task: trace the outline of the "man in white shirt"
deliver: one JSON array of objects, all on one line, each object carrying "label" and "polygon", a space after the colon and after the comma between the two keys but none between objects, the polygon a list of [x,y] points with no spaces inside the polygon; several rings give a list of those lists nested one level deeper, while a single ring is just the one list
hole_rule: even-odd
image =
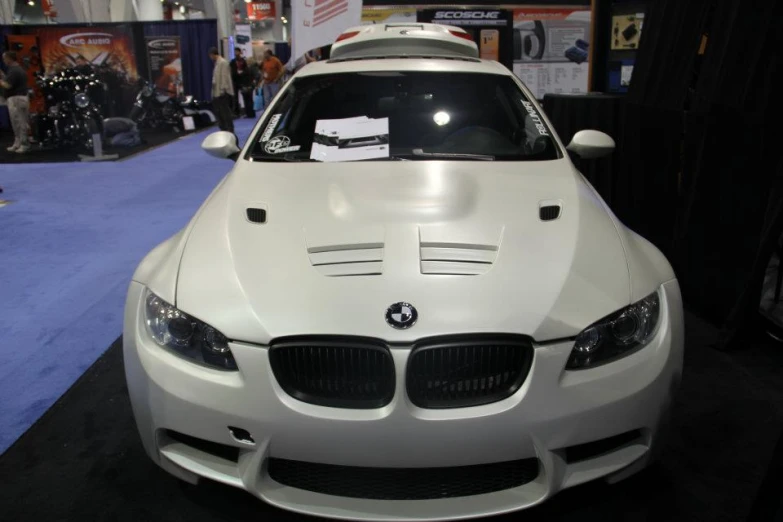
[{"label": "man in white shirt", "polygon": [[220,130],[234,132],[233,112],[232,108],[234,92],[229,62],[219,55],[217,48],[213,47],[209,51],[210,58],[215,64],[212,81],[212,102],[215,115]]}]

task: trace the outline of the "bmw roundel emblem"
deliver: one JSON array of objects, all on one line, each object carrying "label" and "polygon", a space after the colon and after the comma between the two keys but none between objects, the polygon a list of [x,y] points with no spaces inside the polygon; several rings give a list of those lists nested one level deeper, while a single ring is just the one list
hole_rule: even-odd
[{"label": "bmw roundel emblem", "polygon": [[414,306],[406,302],[397,302],[399,303],[392,304],[386,311],[385,317],[388,324],[394,328],[399,329],[405,329],[409,328],[415,324],[418,317],[418,313]]}]

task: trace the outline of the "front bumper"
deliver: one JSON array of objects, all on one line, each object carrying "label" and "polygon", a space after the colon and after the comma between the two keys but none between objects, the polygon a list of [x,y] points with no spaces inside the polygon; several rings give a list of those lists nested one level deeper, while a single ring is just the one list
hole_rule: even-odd
[{"label": "front bumper", "polygon": [[[396,396],[386,407],[370,410],[335,409],[303,403],[287,395],[275,381],[265,347],[236,342],[230,345],[240,371],[226,372],[200,367],[160,348],[149,338],[141,322],[143,285],[131,283],[126,307],[124,341],[125,370],[133,410],[144,447],[151,458],[168,471],[190,482],[205,477],[243,489],[273,505],[299,512],[346,519],[377,520],[427,520],[462,519],[498,514],[535,505],[563,489],[597,478],[624,475],[644,467],[659,439],[659,431],[680,380],[683,355],[683,324],[681,296],[676,280],[663,285],[661,328],[650,345],[618,361],[591,369],[569,372],[563,370],[573,345],[570,341],[536,346],[532,369],[522,387],[511,397],[489,405],[445,410],[418,409],[405,397],[405,365],[410,350],[401,347],[392,350],[397,376]],[[281,485],[270,478],[264,465],[269,457],[316,463],[379,468],[453,467],[534,458],[540,460],[538,478],[522,486],[492,493],[450,499],[381,501],[327,495]],[[576,462],[566,461],[566,448],[618,435],[639,429],[640,437],[611,451]],[[166,429],[240,449],[236,463],[202,451],[167,436]],[[238,441],[227,427],[238,427],[252,435],[253,443]]]}]

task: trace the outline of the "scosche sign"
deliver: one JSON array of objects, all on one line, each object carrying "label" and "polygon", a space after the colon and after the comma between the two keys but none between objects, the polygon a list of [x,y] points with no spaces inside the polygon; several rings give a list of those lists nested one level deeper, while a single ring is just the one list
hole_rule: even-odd
[{"label": "scosche sign", "polygon": [[149,48],[159,50],[164,50],[173,49],[178,46],[178,41],[171,39],[165,38],[167,39],[160,39],[150,40],[147,44]]},{"label": "scosche sign", "polygon": [[82,33],[76,33],[63,36],[59,40],[62,45],[75,48],[85,46],[91,46],[112,45],[112,39],[114,35],[108,33],[92,32],[84,32]]},{"label": "scosche sign", "polygon": [[497,10],[490,11],[482,10],[446,10],[442,11],[435,11],[432,22],[438,24],[464,26],[470,25],[491,26],[505,26],[507,22],[501,11]]}]

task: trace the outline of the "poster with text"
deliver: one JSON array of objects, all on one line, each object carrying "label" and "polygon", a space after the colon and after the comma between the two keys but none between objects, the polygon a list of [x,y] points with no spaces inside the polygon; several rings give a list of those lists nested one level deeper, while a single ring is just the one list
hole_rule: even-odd
[{"label": "poster with text", "polygon": [[275,1],[264,2],[252,1],[246,4],[247,14],[247,19],[253,21],[257,21],[274,20],[276,17]]},{"label": "poster with text", "polygon": [[416,23],[417,19],[417,12],[416,8],[395,8],[378,9],[364,7],[362,11],[361,25],[369,25],[381,23]]},{"label": "poster with text", "polygon": [[52,74],[84,62],[94,67],[108,67],[126,81],[135,81],[138,76],[132,36],[128,27],[115,26],[113,27],[52,28],[41,29],[38,33],[44,67],[47,74]]},{"label": "poster with text", "polygon": [[[244,56],[247,60],[251,60],[253,57],[252,34],[251,26],[246,24],[235,24],[235,49],[238,48],[242,50]],[[234,58],[233,53],[229,59],[229,60]]]},{"label": "poster with text", "polygon": [[612,17],[612,23],[611,50],[616,51],[629,50],[633,51],[638,50],[644,18],[644,13],[632,14],[616,15]]},{"label": "poster with text", "polygon": [[514,9],[514,56],[513,71],[528,87],[539,100],[546,94],[575,94],[588,92],[589,64],[589,51],[591,28],[591,11],[587,8],[531,8]]},{"label": "poster with text", "polygon": [[159,89],[178,95],[184,91],[180,42],[179,36],[163,36],[159,37],[145,37],[149,71],[149,79]]}]

